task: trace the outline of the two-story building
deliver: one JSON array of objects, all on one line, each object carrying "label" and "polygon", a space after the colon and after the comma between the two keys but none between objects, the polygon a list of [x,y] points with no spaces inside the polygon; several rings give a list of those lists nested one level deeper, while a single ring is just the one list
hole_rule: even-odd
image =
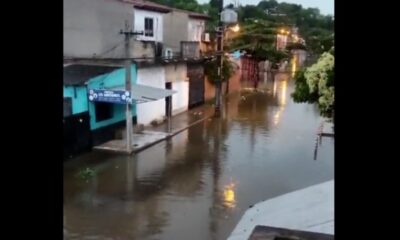
[{"label": "two-story building", "polygon": [[[82,134],[82,122],[86,123],[84,131],[88,139],[84,148],[93,143],[98,144],[113,138],[115,130],[123,126],[125,119],[124,105],[113,105],[109,103],[99,103],[88,101],[88,91],[93,88],[107,88],[123,87],[125,82],[125,71],[122,59],[128,56],[134,60],[131,67],[132,83],[162,89],[174,89],[177,93],[170,98],[161,99],[139,104],[132,104],[133,124],[149,124],[156,120],[164,119],[168,111],[168,106],[172,104],[172,114],[177,114],[186,110],[195,103],[200,103],[204,101],[204,94],[199,94],[202,85],[204,90],[204,75],[201,63],[201,47],[206,43],[202,42],[206,15],[175,9],[148,1],[136,0],[69,0],[64,2],[64,58],[66,63],[64,67],[64,108],[65,112],[64,125],[68,127],[67,134],[71,148],[81,148],[74,145]],[[126,52],[126,42],[121,30],[134,31],[134,35],[129,41],[130,48]]]}]

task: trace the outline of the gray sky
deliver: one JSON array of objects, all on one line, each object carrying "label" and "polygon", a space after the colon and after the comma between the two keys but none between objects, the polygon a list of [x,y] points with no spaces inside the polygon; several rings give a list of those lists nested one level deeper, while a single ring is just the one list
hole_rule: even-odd
[{"label": "gray sky", "polygon": [[[279,2],[284,2],[291,3],[300,4],[305,8],[312,7],[319,8],[321,13],[324,14],[329,14],[334,15],[334,0],[276,0]],[[239,1],[242,5],[251,4],[255,5],[262,0],[239,0]],[[224,5],[235,2],[232,0],[224,0]],[[209,2],[209,0],[196,0],[200,3],[205,3]]]}]

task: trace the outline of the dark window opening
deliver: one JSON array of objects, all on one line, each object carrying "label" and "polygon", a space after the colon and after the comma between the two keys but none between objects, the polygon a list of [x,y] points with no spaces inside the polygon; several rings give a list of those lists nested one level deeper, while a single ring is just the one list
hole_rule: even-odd
[{"label": "dark window opening", "polygon": [[70,97],[65,97],[63,103],[63,116],[66,117],[71,116],[72,114],[72,98]]},{"label": "dark window opening", "polygon": [[154,22],[153,18],[145,18],[145,22],[144,35],[148,37],[153,37],[154,35],[154,30],[153,32],[154,26]]},{"label": "dark window opening", "polygon": [[96,122],[107,120],[112,118],[113,116],[113,104],[109,103],[101,102],[95,102],[95,110]]}]

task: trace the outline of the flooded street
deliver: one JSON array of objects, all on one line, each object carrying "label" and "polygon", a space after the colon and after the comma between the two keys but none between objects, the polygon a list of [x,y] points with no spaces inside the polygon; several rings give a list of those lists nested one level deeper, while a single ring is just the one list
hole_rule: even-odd
[{"label": "flooded street", "polygon": [[[189,239],[194,240],[213,239],[222,240],[228,237],[246,209],[258,202],[329,180],[334,179],[334,138],[323,138],[319,145],[316,160],[314,156],[316,133],[322,120],[315,105],[293,103],[290,96],[294,88],[294,83],[289,74],[277,74],[275,80],[266,78],[258,84],[258,92],[252,90],[253,83],[243,83],[243,90],[229,98],[225,105],[221,119],[209,119],[188,129],[169,139],[131,156],[116,155],[99,152],[88,153],[64,163],[64,230],[66,239]],[[92,179],[85,181],[76,176],[79,170],[88,167],[97,172]]]}]

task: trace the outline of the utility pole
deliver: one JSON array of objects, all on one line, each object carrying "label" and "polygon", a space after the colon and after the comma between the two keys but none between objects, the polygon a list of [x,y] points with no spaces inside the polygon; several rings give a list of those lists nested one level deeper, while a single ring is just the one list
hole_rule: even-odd
[{"label": "utility pole", "polygon": [[[222,37],[222,51],[223,49],[223,45],[225,38],[225,33],[227,32],[227,28],[224,24],[223,28],[222,35],[221,39]],[[226,79],[226,89],[225,94],[228,95],[229,93],[229,83],[230,79]],[[220,66],[223,66],[223,63],[221,63],[222,65]],[[227,37],[226,37],[227,39],[229,38]]]},{"label": "utility pole", "polygon": [[[125,90],[132,94],[131,87],[131,68],[132,62],[130,58],[130,39],[133,34],[134,36],[134,32],[131,32],[133,31],[129,29],[129,26],[128,21],[125,21],[125,31],[120,30],[122,31],[120,33],[125,35],[125,57],[127,58],[125,61],[125,69],[126,73],[125,80]],[[131,154],[132,140],[132,133],[133,135],[132,126],[131,102],[127,102],[126,107],[126,151]]]},{"label": "utility pole", "polygon": [[221,18],[221,14],[223,10],[223,0],[219,0],[218,4],[219,19],[218,24],[218,28],[217,35],[218,33],[217,44],[217,62],[219,66],[218,69],[218,81],[216,81],[216,85],[215,90],[216,90],[215,97],[215,116],[218,117],[220,116],[221,100],[221,95],[222,89],[221,89],[223,77],[222,71],[223,65],[223,45],[222,38],[224,29],[223,28],[223,23]]}]

